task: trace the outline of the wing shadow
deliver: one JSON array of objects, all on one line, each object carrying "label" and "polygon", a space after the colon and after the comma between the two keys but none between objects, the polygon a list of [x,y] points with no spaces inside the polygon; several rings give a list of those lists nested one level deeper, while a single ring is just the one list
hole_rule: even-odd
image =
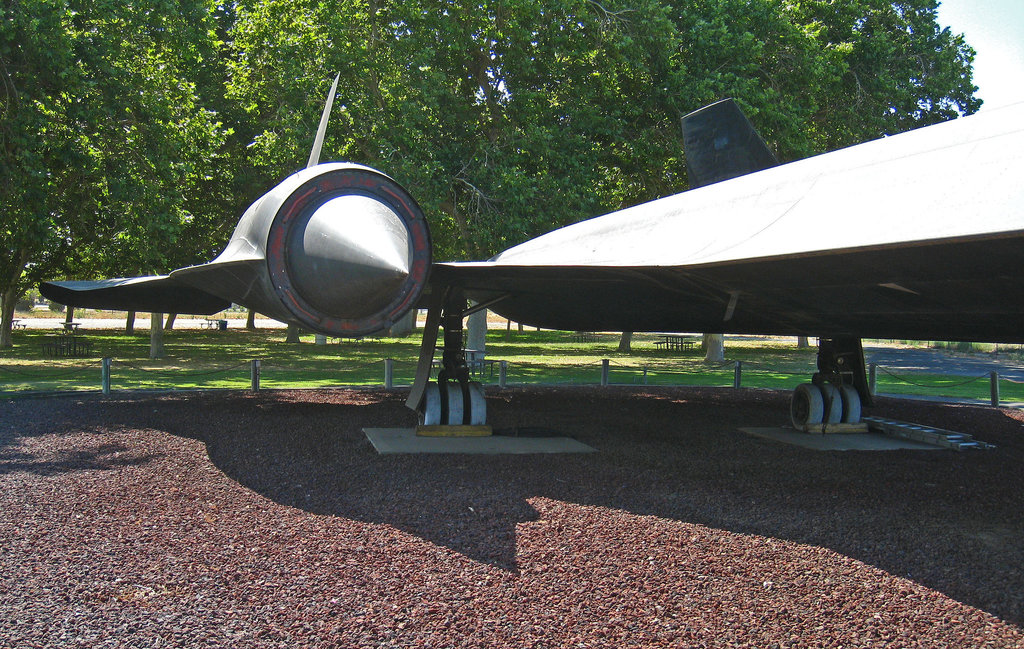
[{"label": "wing shadow", "polygon": [[1024,623],[1020,592],[1024,592],[1024,522],[1018,517],[1024,501],[1022,414],[1004,410],[883,400],[875,414],[898,413],[920,423],[964,430],[999,446],[994,452],[957,453],[945,451],[821,452],[787,446],[739,433],[738,427],[780,424],[786,417],[786,394],[745,391],[742,403],[730,389],[656,388],[532,388],[504,392],[489,398],[489,416],[496,427],[541,427],[572,435],[600,450],[597,454],[536,456],[377,456],[361,432],[362,427],[412,425],[414,416],[402,407],[403,393],[378,390],[183,394],[130,396],[99,411],[104,424],[158,430],[204,442],[212,462],[231,479],[275,502],[313,513],[391,526],[490,565],[517,573],[517,525],[539,518],[530,500],[540,498],[625,511],[828,548],[900,577],[906,577],[1017,625]]}]

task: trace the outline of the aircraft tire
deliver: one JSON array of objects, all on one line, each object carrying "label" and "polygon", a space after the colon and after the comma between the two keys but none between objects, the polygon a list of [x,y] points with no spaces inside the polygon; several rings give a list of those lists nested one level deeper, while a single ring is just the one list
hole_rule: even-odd
[{"label": "aircraft tire", "polygon": [[459,383],[453,381],[448,383],[447,387],[448,409],[448,420],[441,423],[444,425],[458,426],[463,424],[464,412],[464,403],[463,394]]},{"label": "aircraft tire", "polygon": [[419,422],[421,425],[434,426],[441,424],[441,399],[439,386],[433,382],[429,382],[425,388],[423,398],[423,406],[419,416]]},{"label": "aircraft tire", "polygon": [[486,402],[482,385],[478,382],[469,382],[470,418],[469,425],[478,426],[486,425]]},{"label": "aircraft tire", "polygon": [[814,385],[810,383],[800,384],[795,390],[791,399],[791,419],[793,426],[799,430],[808,425],[821,424],[824,414],[824,402],[821,391]]},{"label": "aircraft tire", "polygon": [[[448,425],[458,426],[468,423],[468,425],[481,426],[486,424],[486,402],[483,387],[479,382],[468,382],[468,405],[465,401],[462,390],[457,382],[449,382],[443,391],[438,383],[430,382],[425,388],[423,398],[422,407],[419,413],[419,424],[427,426]],[[446,399],[447,411],[447,420],[442,421],[442,399]],[[470,410],[470,421],[464,422],[467,404]]]},{"label": "aircraft tire", "polygon": [[843,405],[842,423],[848,423],[852,424],[859,423],[861,418],[861,401],[859,393],[853,386],[848,385],[844,385],[840,388]]},{"label": "aircraft tire", "polygon": [[841,423],[843,416],[843,405],[844,401],[843,396],[840,390],[830,383],[824,383],[819,388],[822,394],[823,400],[823,408],[829,412],[823,414],[823,422],[830,424]]}]

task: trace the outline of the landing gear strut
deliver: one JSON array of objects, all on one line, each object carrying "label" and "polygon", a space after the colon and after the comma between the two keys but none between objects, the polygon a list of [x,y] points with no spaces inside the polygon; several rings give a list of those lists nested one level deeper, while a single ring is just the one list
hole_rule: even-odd
[{"label": "landing gear strut", "polygon": [[[433,304],[429,310],[416,380],[407,405],[417,410],[420,426],[484,426],[486,421],[486,405],[483,389],[479,382],[471,381],[464,353],[462,320],[468,313],[465,299],[461,291],[453,288]],[[436,383],[428,381],[434,350],[434,340],[439,322],[443,329],[443,348],[441,366]]]},{"label": "landing gear strut", "polygon": [[810,383],[802,384],[794,391],[791,402],[791,421],[796,429],[803,430],[810,426],[825,424],[855,424],[860,422],[862,405],[871,405],[872,397],[868,387],[862,344],[860,338],[846,337],[820,338],[817,362],[818,368]]}]

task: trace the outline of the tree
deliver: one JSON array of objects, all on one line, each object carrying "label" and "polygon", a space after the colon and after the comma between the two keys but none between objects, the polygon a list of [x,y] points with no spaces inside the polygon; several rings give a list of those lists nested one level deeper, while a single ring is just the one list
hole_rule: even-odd
[{"label": "tree", "polygon": [[163,313],[151,313],[150,332],[150,348],[149,355],[150,359],[156,359],[163,358],[165,353],[164,349],[163,330]]},{"label": "tree", "polygon": [[86,276],[119,268],[122,274],[162,267],[169,256],[185,249],[171,245],[195,218],[189,204],[200,199],[197,188],[208,176],[224,135],[212,112],[199,105],[192,79],[211,45],[205,25],[209,18],[209,5],[198,1],[109,3],[84,7],[41,0],[15,0],[7,4],[0,26],[0,66],[4,97],[0,126],[2,166],[0,208],[5,216],[0,233],[0,291],[4,297],[0,346],[10,346],[9,302],[38,279],[68,274]]},{"label": "tree", "polygon": [[704,334],[702,344],[705,355],[704,361],[707,363],[720,363],[724,362],[724,335],[720,334]]},{"label": "tree", "polygon": [[631,346],[632,336],[633,332],[629,331],[625,331],[621,333],[620,340],[617,347],[617,352],[627,353],[631,352]]},{"label": "tree", "polygon": [[383,3],[378,0],[250,0],[222,4],[204,0],[155,0],[79,5],[82,0],[10,0],[0,22],[0,148],[0,206],[5,216],[0,232],[1,345],[9,344],[12,304],[27,285],[43,277],[149,273],[208,259],[219,249],[245,204],[305,161],[330,77],[341,71],[339,96],[324,155],[378,166],[408,187],[427,212],[438,258],[483,257],[561,225],[685,189],[679,117],[725,95],[735,97],[784,161],[975,111],[980,104],[970,77],[973,52],[961,37],[936,25],[936,0],[613,0],[503,0]]},{"label": "tree", "polygon": [[[240,6],[233,42],[237,51],[231,84],[232,96],[245,105],[262,128],[250,150],[252,163],[274,178],[294,169],[304,157],[315,128],[320,99],[333,70],[340,70],[339,102],[324,151],[382,168],[406,185],[427,211],[439,257],[482,257],[560,225],[682,188],[678,108],[664,109],[676,101],[668,75],[674,30],[659,3],[648,0],[612,9],[584,0],[559,3],[525,0],[510,3],[348,2],[326,5],[273,1]],[[308,28],[298,32],[280,29],[277,21],[284,16]]]},{"label": "tree", "polygon": [[487,309],[475,312],[466,319],[466,330],[465,347],[481,353],[480,359],[486,348],[487,320]]},{"label": "tree", "polygon": [[974,113],[983,103],[973,95],[977,90],[972,81],[972,66],[975,53],[962,36],[940,26],[937,21],[938,0],[852,0],[838,4],[827,0],[793,0],[785,2],[785,13],[811,35],[828,58],[831,71],[829,83],[816,97],[817,106],[809,125],[822,150],[833,149]]},{"label": "tree", "polygon": [[[324,90],[334,70],[340,71],[339,102],[324,149],[331,155],[378,166],[407,186],[427,210],[439,258],[482,257],[556,227],[686,188],[678,120],[683,114],[725,96],[736,97],[785,161],[977,109],[970,80],[970,48],[935,23],[934,0],[854,0],[839,7],[827,0],[592,1],[426,2],[381,3],[374,0],[348,0],[331,4],[267,0],[237,5],[229,95],[247,109],[256,126],[248,160],[269,182],[301,166],[313,136]],[[862,76],[873,76],[872,88],[856,85]],[[285,19],[303,29],[280,29]]]}]

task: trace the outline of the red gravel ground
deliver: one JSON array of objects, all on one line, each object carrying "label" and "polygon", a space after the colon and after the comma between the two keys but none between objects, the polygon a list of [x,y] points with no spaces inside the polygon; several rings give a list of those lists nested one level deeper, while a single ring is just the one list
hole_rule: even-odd
[{"label": "red gravel ground", "polygon": [[1024,411],[887,401],[872,412],[965,431],[998,445],[995,451],[817,452],[746,436],[737,427],[782,424],[787,418],[786,395],[771,392],[697,389],[536,388],[501,392],[489,399],[490,419],[499,428],[543,427],[576,437],[601,451],[590,455],[523,456],[377,456],[361,432],[363,426],[412,425],[399,392],[359,390],[54,397],[0,402],[0,647],[1024,647]]}]

